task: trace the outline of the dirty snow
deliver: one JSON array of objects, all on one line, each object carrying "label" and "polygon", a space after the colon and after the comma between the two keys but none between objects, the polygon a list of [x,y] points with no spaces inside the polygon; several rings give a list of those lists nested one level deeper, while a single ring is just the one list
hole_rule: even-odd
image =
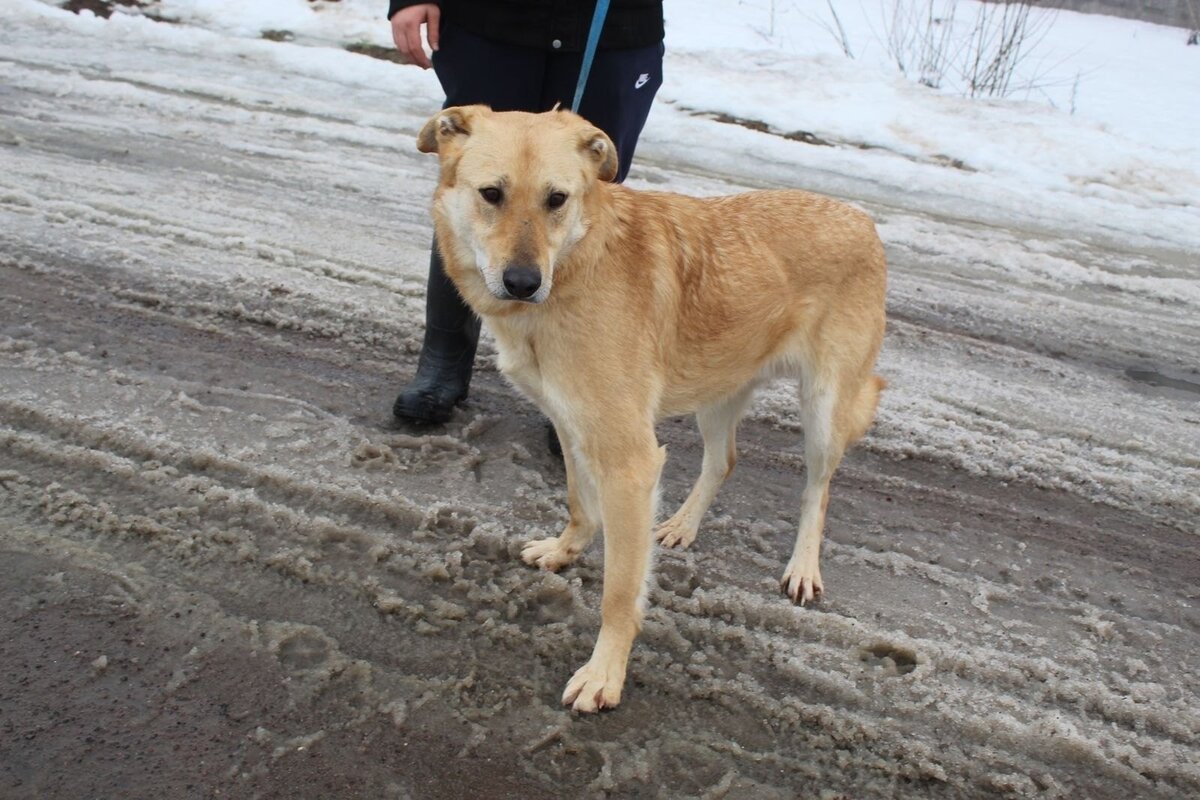
[{"label": "dirty snow", "polygon": [[[2,0],[0,15],[0,578],[8,614],[0,624],[0,795],[16,797],[114,796],[135,785],[148,796],[477,797],[639,796],[652,797],[1193,797],[1200,789],[1196,512],[1200,511],[1200,284],[1194,104],[1163,110],[1092,67],[1073,115],[1040,99],[976,102],[906,84],[867,56],[843,60],[817,30],[780,19],[770,34],[761,7],[714,2],[694,16],[668,1],[672,41],[667,78],[630,183],[700,194],[793,184],[855,200],[876,217],[891,260],[890,329],[879,369],[891,381],[874,430],[835,479],[824,560],[829,599],[814,610],[788,606],[773,585],[793,538],[804,459],[790,386],[766,391],[740,434],[741,461],[689,552],[661,552],[622,709],[590,720],[565,714],[556,698],[596,632],[601,552],[557,576],[526,569],[516,556],[524,539],[553,533],[565,522],[562,467],[546,453],[539,416],[497,376],[487,340],[471,401],[444,429],[396,428],[387,411],[419,348],[434,166],[413,150],[413,134],[441,100],[433,75],[340,51],[334,44],[360,38],[386,43],[375,2],[159,3],[173,25],[122,12],[105,21],[28,0]],[[1195,70],[1162,79],[1194,53],[1157,26],[1060,14],[1066,34],[1138,55],[1160,102],[1195,91]],[[699,464],[699,440],[687,419],[659,426],[669,452],[664,505],[681,502]],[[294,30],[292,44],[257,40],[259,26]],[[835,143],[826,148],[776,136],[799,129]],[[734,11],[739,22],[718,42],[713,28]],[[767,133],[715,118],[763,121]]]}]

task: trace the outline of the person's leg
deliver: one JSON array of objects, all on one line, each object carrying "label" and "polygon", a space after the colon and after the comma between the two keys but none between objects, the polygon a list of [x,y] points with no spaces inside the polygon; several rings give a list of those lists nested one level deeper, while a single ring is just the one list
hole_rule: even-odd
[{"label": "person's leg", "polygon": [[495,42],[472,34],[449,23],[443,22],[439,50],[432,55],[433,66],[446,96],[444,108],[483,103],[496,111],[539,111],[547,54],[540,50]]},{"label": "person's leg", "polygon": [[424,423],[442,423],[449,419],[456,404],[466,399],[480,328],[480,320],[463,301],[446,274],[435,242],[431,249],[426,299],[426,326],[416,374],[401,390],[394,403],[393,413],[397,418]]},{"label": "person's leg", "polygon": [[[628,173],[637,143],[650,111],[655,96],[663,81],[663,44],[656,44],[651,47],[600,51],[596,54],[581,103],[579,114],[605,132],[617,148],[620,164],[616,182],[622,182]],[[557,101],[569,108],[574,96],[582,57],[578,54],[559,54],[551,57],[544,86],[542,107],[549,110]]]},{"label": "person's leg", "polygon": [[[416,375],[400,392],[394,404],[393,413],[398,418],[415,422],[438,423],[448,421],[455,405],[467,397],[481,322],[464,302],[447,276],[435,241],[431,249],[427,295],[425,335]],[[539,51],[489,42],[448,24],[442,24],[440,49],[433,56],[434,68],[446,94],[445,107],[482,103],[499,110],[537,110],[546,56]]]}]

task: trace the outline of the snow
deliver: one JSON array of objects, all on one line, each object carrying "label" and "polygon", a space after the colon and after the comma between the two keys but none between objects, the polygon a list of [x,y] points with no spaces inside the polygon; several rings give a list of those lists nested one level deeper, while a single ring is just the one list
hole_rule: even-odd
[{"label": "snow", "polygon": [[[902,77],[888,55],[885,7],[867,2],[834,4],[855,58],[845,58],[833,33],[832,16],[825,2],[759,3],[712,0],[667,3],[666,80],[644,142],[673,160],[771,183],[838,189],[840,182],[868,175],[875,195],[903,192],[918,196],[916,203],[991,223],[1042,225],[1062,222],[1081,232],[1146,246],[1166,243],[1200,249],[1195,207],[1200,200],[1200,111],[1193,99],[1200,93],[1199,51],[1184,45],[1180,29],[1065,11],[1035,11],[1033,41],[1016,74],[1014,98],[999,100],[966,99],[956,93],[953,79],[939,92]],[[249,4],[217,0],[159,0],[160,14],[223,33],[256,38],[265,30],[289,30],[307,44],[361,41],[390,45],[390,30],[381,18],[382,3],[357,0],[333,3],[304,0],[266,0]],[[340,80],[396,82],[398,90],[418,76],[347,67],[314,47],[274,49],[282,65],[308,75],[337,67]],[[847,146],[831,149],[763,141],[763,135],[732,130],[709,136],[710,124],[695,125],[691,113],[725,114],[766,123],[776,132],[810,131]],[[963,36],[980,4],[967,0],[956,3],[955,23]],[[199,34],[190,29],[172,38],[178,44]],[[419,82],[437,100],[436,80]],[[812,172],[836,172],[836,180],[810,176]]]},{"label": "snow", "polygon": [[[873,150],[800,148],[777,144],[770,153],[760,152],[762,136],[744,133],[721,136],[718,153],[671,152],[696,164],[717,161],[727,170],[762,162],[762,173],[781,183],[804,182],[806,170],[835,171],[840,177],[863,175],[889,193],[918,194],[917,203],[994,224],[1059,224],[1141,245],[1163,240],[1193,249],[1200,246],[1194,214],[1200,191],[1200,112],[1193,101],[1200,91],[1196,49],[1185,47],[1178,29],[1059,11],[1035,52],[1071,85],[1042,92],[1042,100],[970,100],[947,91],[934,91],[899,76],[886,57],[879,14],[871,4],[837,4],[849,37],[865,49],[854,61],[844,57],[819,21],[823,4],[790,4],[780,14],[771,37],[764,8],[736,6],[737,25],[714,24],[736,14],[730,4],[711,3],[708,13],[680,14],[667,33],[671,56],[662,97],[681,108],[719,112],[764,122],[780,133],[801,130]],[[651,137],[665,126],[687,123],[661,115],[652,119]],[[1074,115],[1069,112],[1069,91],[1079,75]],[[958,3],[960,21],[973,4]],[[946,161],[961,163],[966,169],[946,169]],[[674,135],[675,142],[697,140]]]},{"label": "snow", "polygon": [[[92,613],[138,630],[80,642],[74,662],[56,650],[47,617],[19,617],[0,637],[96,680],[144,687],[145,720],[189,720],[188,749],[212,733],[173,699],[193,685],[220,696],[263,674],[281,678],[286,702],[246,707],[212,765],[231,757],[242,785],[270,795],[298,752],[331,753],[374,781],[360,796],[404,795],[408,773],[386,760],[410,746],[434,763],[464,752],[492,771],[517,760],[550,789],[637,794],[666,781],[684,795],[771,797],[825,790],[856,796],[1195,796],[1197,773],[1196,516],[1200,511],[1200,226],[1196,225],[1200,72],[1178,29],[1059,12],[1033,64],[1053,68],[1046,88],[1008,100],[971,100],[905,80],[888,65],[872,4],[837,4],[857,57],[847,60],[823,25],[825,3],[668,2],[667,73],[629,182],[699,195],[795,185],[858,202],[876,219],[890,259],[889,330],[879,369],[889,380],[876,425],[835,479],[823,571],[831,597],[818,611],[783,604],[773,585],[793,536],[803,450],[791,386],[766,390],[740,435],[740,465],[687,553],[661,553],[623,710],[593,726],[563,717],[556,697],[594,632],[602,555],[594,550],[559,578],[526,569],[516,557],[524,540],[553,534],[564,521],[561,467],[543,453],[541,422],[496,375],[486,339],[470,404],[450,426],[434,432],[390,429],[386,410],[419,345],[434,165],[413,146],[414,133],[442,101],[433,74],[342,51],[347,41],[389,42],[380,2],[164,0],[146,9],[179,25],[120,9],[107,21],[30,0],[0,0],[0,546],[0,581],[15,609],[60,608],[58,636]],[[699,461],[692,425],[667,420],[664,508],[682,500]],[[61,693],[11,690],[18,726]],[[53,784],[27,796],[108,796],[102,787]],[[413,733],[426,724],[456,743],[448,755]],[[260,40],[264,28],[295,32],[292,44]],[[820,147],[782,136],[802,129],[832,144]],[[721,115],[766,123],[768,133],[717,120]],[[83,741],[67,724],[59,744]]]}]

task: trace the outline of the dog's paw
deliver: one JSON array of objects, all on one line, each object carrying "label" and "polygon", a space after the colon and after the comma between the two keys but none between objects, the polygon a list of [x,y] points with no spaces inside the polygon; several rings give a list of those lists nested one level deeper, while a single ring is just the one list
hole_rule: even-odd
[{"label": "dog's paw", "polygon": [[677,514],[659,525],[654,532],[656,538],[664,547],[673,547],[686,548],[696,539],[698,528],[689,520],[682,518],[682,514]]},{"label": "dog's paw", "polygon": [[578,554],[570,551],[561,544],[560,537],[548,537],[527,542],[522,549],[522,559],[526,564],[554,572],[574,562]]},{"label": "dog's paw", "polygon": [[562,704],[571,706],[574,711],[585,713],[594,713],[602,709],[615,707],[619,704],[625,676],[624,664],[617,665],[600,663],[595,657],[579,669],[569,681],[562,696]]},{"label": "dog's paw", "polygon": [[782,592],[793,602],[802,606],[820,600],[824,595],[823,585],[818,564],[814,558],[810,563],[801,564],[794,557],[789,563],[782,577],[780,587]]}]

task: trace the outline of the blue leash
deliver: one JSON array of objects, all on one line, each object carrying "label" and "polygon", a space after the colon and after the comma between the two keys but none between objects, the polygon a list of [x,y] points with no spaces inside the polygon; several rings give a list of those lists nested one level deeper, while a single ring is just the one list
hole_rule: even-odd
[{"label": "blue leash", "polygon": [[598,45],[599,38],[608,9],[611,0],[597,0],[585,50],[572,107],[573,112],[578,113],[586,84]]}]

